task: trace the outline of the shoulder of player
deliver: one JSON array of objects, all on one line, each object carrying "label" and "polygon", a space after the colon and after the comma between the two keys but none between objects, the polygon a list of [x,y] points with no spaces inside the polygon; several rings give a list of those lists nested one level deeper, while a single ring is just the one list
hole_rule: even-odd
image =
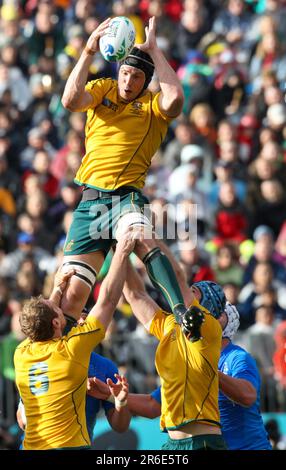
[{"label": "shoulder of player", "polygon": [[191,306],[194,306],[198,308],[204,313],[205,317],[205,321],[210,324],[217,324],[219,328],[221,328],[218,321],[206,308],[202,306],[196,298],[193,298],[193,300]]},{"label": "shoulder of player", "polygon": [[153,321],[154,320],[157,318],[161,318],[166,319],[171,316],[172,316],[170,312],[165,311],[161,308],[158,305],[158,308],[155,313],[153,317]]},{"label": "shoulder of player", "polygon": [[144,93],[139,96],[138,100],[141,100],[145,102],[149,102],[153,103],[154,101],[158,97],[160,92],[153,92],[147,89]]},{"label": "shoulder of player", "polygon": [[149,321],[149,322],[144,325],[145,328],[152,334],[153,330],[157,328],[159,325],[163,326],[164,332],[164,336],[166,333],[166,328],[168,331],[170,323],[170,318],[168,317],[173,317],[174,320],[174,316],[169,313],[163,310],[158,306],[158,308],[153,316]]},{"label": "shoulder of player", "polygon": [[228,345],[224,350],[225,356],[227,360],[237,364],[241,362],[243,363],[247,362],[249,366],[255,366],[255,361],[251,354],[241,347],[231,342]]},{"label": "shoulder of player", "polygon": [[106,89],[108,91],[113,88],[117,88],[118,85],[117,80],[108,77],[106,78],[100,78],[93,80],[87,82],[86,87],[91,90],[95,88],[96,87],[98,87]]},{"label": "shoulder of player", "polygon": [[220,323],[219,323],[218,319],[217,319],[207,310],[202,308],[203,311],[205,316],[205,322],[209,323],[210,324],[215,326],[216,324],[218,329],[221,329]]},{"label": "shoulder of player", "polygon": [[15,354],[17,352],[20,352],[21,353],[23,349],[25,349],[31,342],[32,341],[28,338],[24,339],[20,344],[19,343],[15,350]]},{"label": "shoulder of player", "polygon": [[91,334],[99,331],[102,330],[105,332],[105,328],[97,318],[93,316],[88,316],[84,323],[80,325],[75,326],[71,329],[67,335],[62,336],[63,341],[68,341],[72,338],[78,337],[79,336],[83,336],[87,334]]}]

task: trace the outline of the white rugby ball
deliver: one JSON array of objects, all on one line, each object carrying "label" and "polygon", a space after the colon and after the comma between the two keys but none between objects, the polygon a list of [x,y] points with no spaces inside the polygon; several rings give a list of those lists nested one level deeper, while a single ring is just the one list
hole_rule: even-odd
[{"label": "white rugby ball", "polygon": [[99,43],[100,52],[106,61],[113,62],[120,61],[125,59],[130,52],[134,45],[135,41],[135,29],[133,23],[127,17],[119,16],[114,18],[110,21],[108,30],[106,34],[100,38]]}]

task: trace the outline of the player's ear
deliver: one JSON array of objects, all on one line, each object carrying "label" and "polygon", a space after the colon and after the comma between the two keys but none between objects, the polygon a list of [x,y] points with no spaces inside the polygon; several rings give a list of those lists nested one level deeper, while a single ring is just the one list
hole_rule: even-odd
[{"label": "player's ear", "polygon": [[60,319],[57,317],[56,317],[52,319],[52,325],[54,329],[59,328],[61,326]]}]

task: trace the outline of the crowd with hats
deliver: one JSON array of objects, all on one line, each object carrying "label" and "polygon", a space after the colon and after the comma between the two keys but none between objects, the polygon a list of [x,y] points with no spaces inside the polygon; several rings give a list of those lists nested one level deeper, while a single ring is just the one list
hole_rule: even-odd
[{"label": "crowd with hats", "polygon": [[[64,242],[73,212],[81,197],[80,188],[72,181],[84,154],[85,114],[69,113],[60,103],[66,81],[90,34],[104,18],[121,15],[129,17],[136,27],[136,42],[144,42],[144,28],[151,16],[156,15],[158,43],[181,81],[185,97],[183,112],[173,123],[150,168],[144,192],[151,202],[158,229],[184,268],[189,283],[208,279],[222,283],[229,301],[237,306],[241,316],[241,326],[236,339],[256,357],[262,377],[262,411],[286,411],[286,373],[283,353],[286,343],[286,108],[284,99],[286,76],[285,0],[77,0],[3,0],[0,4],[0,355],[1,376],[0,399],[4,410],[0,417],[0,442],[13,434],[17,401],[14,386],[13,351],[23,337],[17,322],[23,301],[33,295],[50,295],[53,276],[61,262]],[[135,320],[128,304],[122,298],[111,326],[99,352],[115,361],[128,378],[131,392],[148,393],[158,385],[153,356],[158,345]],[[104,61],[100,54],[96,54],[90,67],[89,79],[111,76],[116,77],[118,65]],[[164,307],[164,301],[150,284],[141,264],[134,259],[134,263],[146,281],[148,291]],[[101,280],[108,268],[110,255],[108,255],[90,302],[97,298]],[[169,239],[167,227],[170,220],[175,223],[176,237]],[[148,87],[156,92],[158,84],[155,74]],[[167,206],[169,212],[162,220],[159,216]]]}]

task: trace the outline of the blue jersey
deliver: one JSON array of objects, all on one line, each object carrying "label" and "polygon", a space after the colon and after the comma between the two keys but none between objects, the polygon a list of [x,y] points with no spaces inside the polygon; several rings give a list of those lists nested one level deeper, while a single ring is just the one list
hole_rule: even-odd
[{"label": "blue jersey", "polygon": [[158,387],[158,388],[154,390],[151,394],[152,398],[156,401],[161,405],[161,386]]},{"label": "blue jersey", "polygon": [[[106,379],[109,378],[116,383],[116,378],[115,380],[114,374],[119,372],[116,365],[110,360],[92,352],[91,354],[88,372],[88,377],[95,377],[101,380],[106,383]],[[87,427],[91,441],[92,439],[93,431],[96,421],[96,416],[102,406],[105,411],[105,414],[112,408],[115,406],[111,403],[103,400],[99,400],[86,394],[86,415]]]},{"label": "blue jersey", "polygon": [[260,376],[255,361],[250,354],[240,347],[230,342],[221,353],[219,364],[219,369],[222,373],[235,378],[244,379],[248,381],[255,387],[257,394],[256,402],[250,407],[244,407],[235,403],[228,398],[220,391],[219,394],[219,401],[220,417],[223,436],[227,444],[228,449],[233,450],[271,450],[271,446],[265,429],[260,411]]}]

